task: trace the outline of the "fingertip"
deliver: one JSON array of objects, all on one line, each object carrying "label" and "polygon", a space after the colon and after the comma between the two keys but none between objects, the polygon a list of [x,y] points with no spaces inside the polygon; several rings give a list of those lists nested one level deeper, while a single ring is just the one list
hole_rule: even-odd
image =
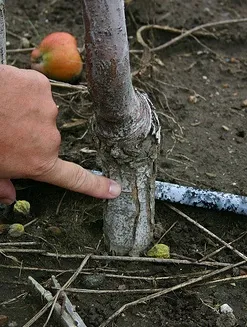
[{"label": "fingertip", "polygon": [[99,176],[83,168],[77,164],[59,159],[58,159],[54,166],[49,172],[42,176],[37,177],[34,179],[45,182],[65,188],[76,192],[103,199],[112,199],[117,197],[121,192],[121,186],[115,181],[103,176]]},{"label": "fingertip", "polygon": [[0,204],[10,205],[14,203],[15,201],[15,199],[4,198],[0,198]]},{"label": "fingertip", "polygon": [[0,179],[0,203],[8,205],[12,204],[16,199],[16,191],[12,183],[9,179]]},{"label": "fingertip", "polygon": [[115,181],[114,180],[110,180],[109,187],[109,193],[111,197],[111,198],[115,198],[119,196],[121,193],[121,188],[120,184],[119,184]]}]

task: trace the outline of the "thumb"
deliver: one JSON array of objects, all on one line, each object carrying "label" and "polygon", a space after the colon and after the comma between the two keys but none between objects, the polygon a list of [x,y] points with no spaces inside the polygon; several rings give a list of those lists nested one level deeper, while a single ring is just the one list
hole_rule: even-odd
[{"label": "thumb", "polygon": [[114,181],[105,177],[96,175],[78,165],[74,163],[58,159],[52,169],[45,174],[34,178],[39,181],[45,182],[77,192],[89,195],[97,198],[112,199],[117,197],[121,192],[121,186]]},{"label": "thumb", "polygon": [[15,201],[16,197],[16,191],[12,183],[9,179],[0,179],[0,203],[9,205],[13,203]]}]

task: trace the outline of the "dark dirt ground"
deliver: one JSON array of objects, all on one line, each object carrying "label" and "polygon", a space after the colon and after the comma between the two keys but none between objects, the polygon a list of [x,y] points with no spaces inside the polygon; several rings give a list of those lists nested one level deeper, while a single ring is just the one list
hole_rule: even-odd
[{"label": "dark dirt ground", "polygon": [[[247,97],[247,23],[220,26],[209,29],[211,36],[188,37],[165,50],[153,53],[151,59],[144,68],[140,54],[131,54],[134,85],[146,91],[152,99],[157,109],[162,125],[161,152],[158,165],[158,179],[179,184],[247,195],[247,171],[246,126],[247,107],[243,105]],[[35,183],[29,187],[18,191],[18,198],[30,201],[33,215],[25,220],[10,215],[9,221],[26,223],[35,217],[39,219],[25,230],[28,234],[17,240],[38,242],[32,248],[70,254],[77,253],[106,254],[102,242],[102,201],[90,198],[47,185]],[[219,304],[227,303],[232,307],[237,320],[236,326],[247,326],[247,303],[246,282],[242,281],[190,287],[128,309],[108,325],[121,327],[130,326],[176,326],[185,327],[228,326],[223,324],[217,325]],[[204,23],[247,17],[247,2],[243,0],[192,0],[188,1],[174,0],[133,0],[126,11],[131,50],[143,48],[136,42],[136,31],[140,26],[154,23],[181,29],[189,29]],[[21,47],[20,37],[26,36],[33,45],[38,44],[43,37],[52,31],[67,31],[77,36],[79,46],[83,46],[83,26],[80,1],[49,0],[41,1],[8,0],[7,7],[8,50]],[[82,259],[51,258],[37,254],[5,253],[17,257],[23,267],[38,267],[44,270],[30,270],[20,269],[18,263],[5,256],[0,255],[0,314],[9,316],[9,326],[23,326],[39,309],[41,304],[30,295],[24,295],[27,290],[27,276],[31,275],[41,283],[46,282],[53,273],[48,269],[77,269]],[[149,288],[166,288],[186,280],[178,277],[174,279],[150,281],[111,277],[106,274],[149,277],[176,276],[183,274],[204,272],[215,268],[173,264],[167,265],[90,260],[81,274],[71,287],[115,290]],[[60,107],[58,122],[62,135],[61,157],[81,164],[90,169],[96,168],[94,147],[90,131],[85,134],[89,126],[88,120],[91,116],[89,95],[73,90],[53,88],[54,99]],[[197,260],[221,246],[219,242],[214,240],[167,207],[164,202],[156,201],[156,221],[160,223],[164,231],[176,223],[162,241],[170,247],[173,259],[188,257]],[[88,327],[98,326],[124,304],[139,298],[146,294],[110,294],[69,294],[70,298]],[[175,205],[181,210],[226,241],[233,241],[246,231],[247,222],[245,216]],[[162,31],[153,30],[143,35],[151,47],[159,45],[178,35]],[[20,67],[29,68],[29,53],[8,53],[8,63]],[[217,261],[233,263],[243,260],[229,250],[223,250],[212,258]],[[222,278],[245,273],[244,269],[240,270],[234,269],[215,278]],[[234,244],[238,250],[244,252],[247,242],[246,236]],[[77,119],[83,119],[79,127],[66,128],[65,124]],[[72,273],[62,273],[58,278],[61,284],[68,280]],[[93,274],[97,282],[89,283],[86,273]],[[46,318],[42,317],[33,326],[42,327]],[[0,242],[14,241],[5,235],[0,235]],[[59,227],[62,235],[55,235],[51,227]],[[15,301],[3,304],[21,294]],[[47,326],[58,326],[50,321]],[[20,184],[30,186],[28,181]],[[85,75],[81,80],[85,84]]]}]

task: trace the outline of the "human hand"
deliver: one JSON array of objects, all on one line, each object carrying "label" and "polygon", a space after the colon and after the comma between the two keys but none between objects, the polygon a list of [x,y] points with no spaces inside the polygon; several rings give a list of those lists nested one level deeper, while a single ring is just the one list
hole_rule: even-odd
[{"label": "human hand", "polygon": [[59,147],[61,142],[61,137],[56,125],[56,119],[58,111],[57,107],[52,98],[51,89],[49,81],[44,75],[32,70],[24,70],[6,65],[0,65],[0,97],[1,101],[0,106],[0,202],[8,204],[12,203],[15,199],[16,195],[14,187],[9,179],[22,178],[27,178],[48,183],[69,189],[70,190],[100,198],[112,199],[118,196],[121,191],[120,185],[106,177],[94,175],[80,166],[74,163],[61,160],[58,156]]}]

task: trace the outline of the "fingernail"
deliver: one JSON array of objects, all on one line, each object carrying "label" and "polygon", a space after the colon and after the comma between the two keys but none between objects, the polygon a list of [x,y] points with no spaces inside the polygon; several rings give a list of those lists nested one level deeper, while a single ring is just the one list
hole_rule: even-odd
[{"label": "fingernail", "polygon": [[0,198],[0,203],[8,205],[11,205],[15,200],[14,199],[4,198]]},{"label": "fingernail", "polygon": [[120,196],[121,190],[121,186],[116,182],[112,180],[110,182],[109,192],[112,196],[117,197],[119,194]]}]

